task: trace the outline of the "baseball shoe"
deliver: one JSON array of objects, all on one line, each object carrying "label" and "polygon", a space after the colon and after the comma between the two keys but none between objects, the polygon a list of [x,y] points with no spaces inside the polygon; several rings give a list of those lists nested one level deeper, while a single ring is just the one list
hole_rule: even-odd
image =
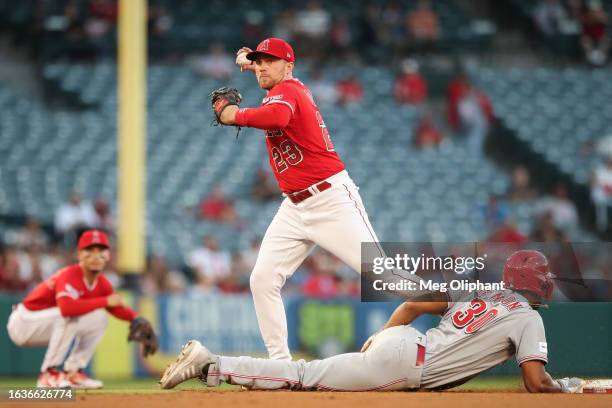
[{"label": "baseball shoe", "polygon": [[99,380],[92,379],[85,373],[83,369],[79,369],[78,371],[74,372],[66,372],[65,375],[66,380],[70,382],[70,386],[74,388],[81,389],[99,389],[103,387],[103,382]]},{"label": "baseball shoe", "polygon": [[37,388],[67,388],[71,386],[71,383],[66,379],[65,374],[61,371],[54,367],[50,367],[45,371],[40,374],[37,380]]},{"label": "baseball shoe", "polygon": [[197,340],[190,340],[182,349],[175,362],[168,366],[164,372],[162,377],[159,383],[161,388],[166,389],[170,389],[181,383],[190,379],[199,377],[204,379],[205,375],[203,369],[215,361],[212,353]]}]

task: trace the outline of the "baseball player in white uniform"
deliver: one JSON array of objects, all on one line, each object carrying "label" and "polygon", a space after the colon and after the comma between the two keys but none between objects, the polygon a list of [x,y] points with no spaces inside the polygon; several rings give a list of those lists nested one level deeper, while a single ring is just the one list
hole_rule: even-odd
[{"label": "baseball player in white uniform", "polygon": [[[404,303],[397,308],[381,331],[368,339],[361,352],[343,354],[322,360],[292,362],[246,357],[226,357],[213,354],[195,340],[188,342],[175,362],[167,368],[160,382],[161,388],[171,388],[188,379],[198,377],[213,387],[223,382],[240,385],[250,389],[336,390],[341,391],[406,390],[426,389],[441,390],[457,386],[514,356],[521,369],[526,389],[530,392],[581,392],[582,380],[575,378],[552,379],[544,367],[548,360],[548,351],[542,319],[536,310],[542,302],[551,298],[553,289],[553,279],[546,257],[538,251],[523,250],[510,255],[504,267],[503,279],[508,289],[501,291],[458,292],[449,295],[439,292],[432,294],[429,301]],[[424,334],[409,325],[413,320],[424,313],[442,316],[441,323]]]},{"label": "baseball player in white uniform", "polygon": [[280,289],[313,249],[314,245],[318,245],[330,252],[359,273],[361,268],[361,242],[378,242],[356,186],[335,149],[322,116],[308,88],[292,75],[295,59],[292,47],[282,39],[270,38],[261,42],[255,51],[245,47],[239,49],[236,61],[243,71],[254,71],[259,85],[268,92],[259,108],[239,108],[237,101],[213,100],[213,109],[221,124],[259,128],[265,131],[270,164],[285,198],[264,235],[258,257],[250,278],[250,284],[260,330],[271,359],[291,360],[285,312]]}]

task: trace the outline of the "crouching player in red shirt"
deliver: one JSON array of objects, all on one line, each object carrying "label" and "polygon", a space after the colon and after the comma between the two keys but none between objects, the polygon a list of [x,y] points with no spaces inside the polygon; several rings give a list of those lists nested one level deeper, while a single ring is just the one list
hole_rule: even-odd
[{"label": "crouching player in red shirt", "polygon": [[[131,322],[131,335],[133,326],[151,326],[132,309],[124,304],[120,295],[114,292],[111,283],[102,273],[110,257],[110,246],[108,237],[104,232],[97,230],[88,230],[81,235],[78,244],[78,263],[64,267],[32,290],[14,309],[9,318],[7,327],[9,336],[17,346],[46,346],[47,350],[41,368],[41,373],[38,378],[37,387],[67,387],[96,389],[104,386],[101,381],[90,378],[84,371],[105,331],[108,319],[106,310],[119,319]],[[74,340],[74,345],[66,358],[66,355]],[[63,362],[64,372],[59,368]]]}]

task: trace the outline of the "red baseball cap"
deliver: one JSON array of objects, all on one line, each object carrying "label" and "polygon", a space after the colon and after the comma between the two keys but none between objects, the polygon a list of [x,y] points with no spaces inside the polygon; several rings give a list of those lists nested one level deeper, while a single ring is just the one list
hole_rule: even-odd
[{"label": "red baseball cap", "polygon": [[293,49],[289,43],[279,38],[268,38],[259,43],[255,51],[250,52],[245,57],[250,60],[254,60],[258,54],[264,54],[269,55],[291,62],[295,61],[294,53]]},{"label": "red baseball cap", "polygon": [[78,242],[78,249],[80,250],[88,248],[92,246],[97,245],[102,246],[108,249],[110,246],[108,237],[106,233],[100,230],[92,229],[84,232],[81,236]]}]

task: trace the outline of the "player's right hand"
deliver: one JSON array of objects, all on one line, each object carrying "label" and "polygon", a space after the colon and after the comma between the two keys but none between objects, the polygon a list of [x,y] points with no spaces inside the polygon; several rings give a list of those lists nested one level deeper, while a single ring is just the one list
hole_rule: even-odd
[{"label": "player's right hand", "polygon": [[117,293],[113,293],[107,297],[107,306],[109,307],[113,307],[122,306],[123,304],[123,300],[121,296]]},{"label": "player's right hand", "polygon": [[255,72],[255,67],[252,60],[247,60],[246,55],[253,50],[247,47],[241,47],[236,53],[236,65],[240,66],[241,72],[248,71]]},{"label": "player's right hand", "polygon": [[576,377],[566,377],[556,380],[560,387],[563,393],[583,393],[584,380]]}]

